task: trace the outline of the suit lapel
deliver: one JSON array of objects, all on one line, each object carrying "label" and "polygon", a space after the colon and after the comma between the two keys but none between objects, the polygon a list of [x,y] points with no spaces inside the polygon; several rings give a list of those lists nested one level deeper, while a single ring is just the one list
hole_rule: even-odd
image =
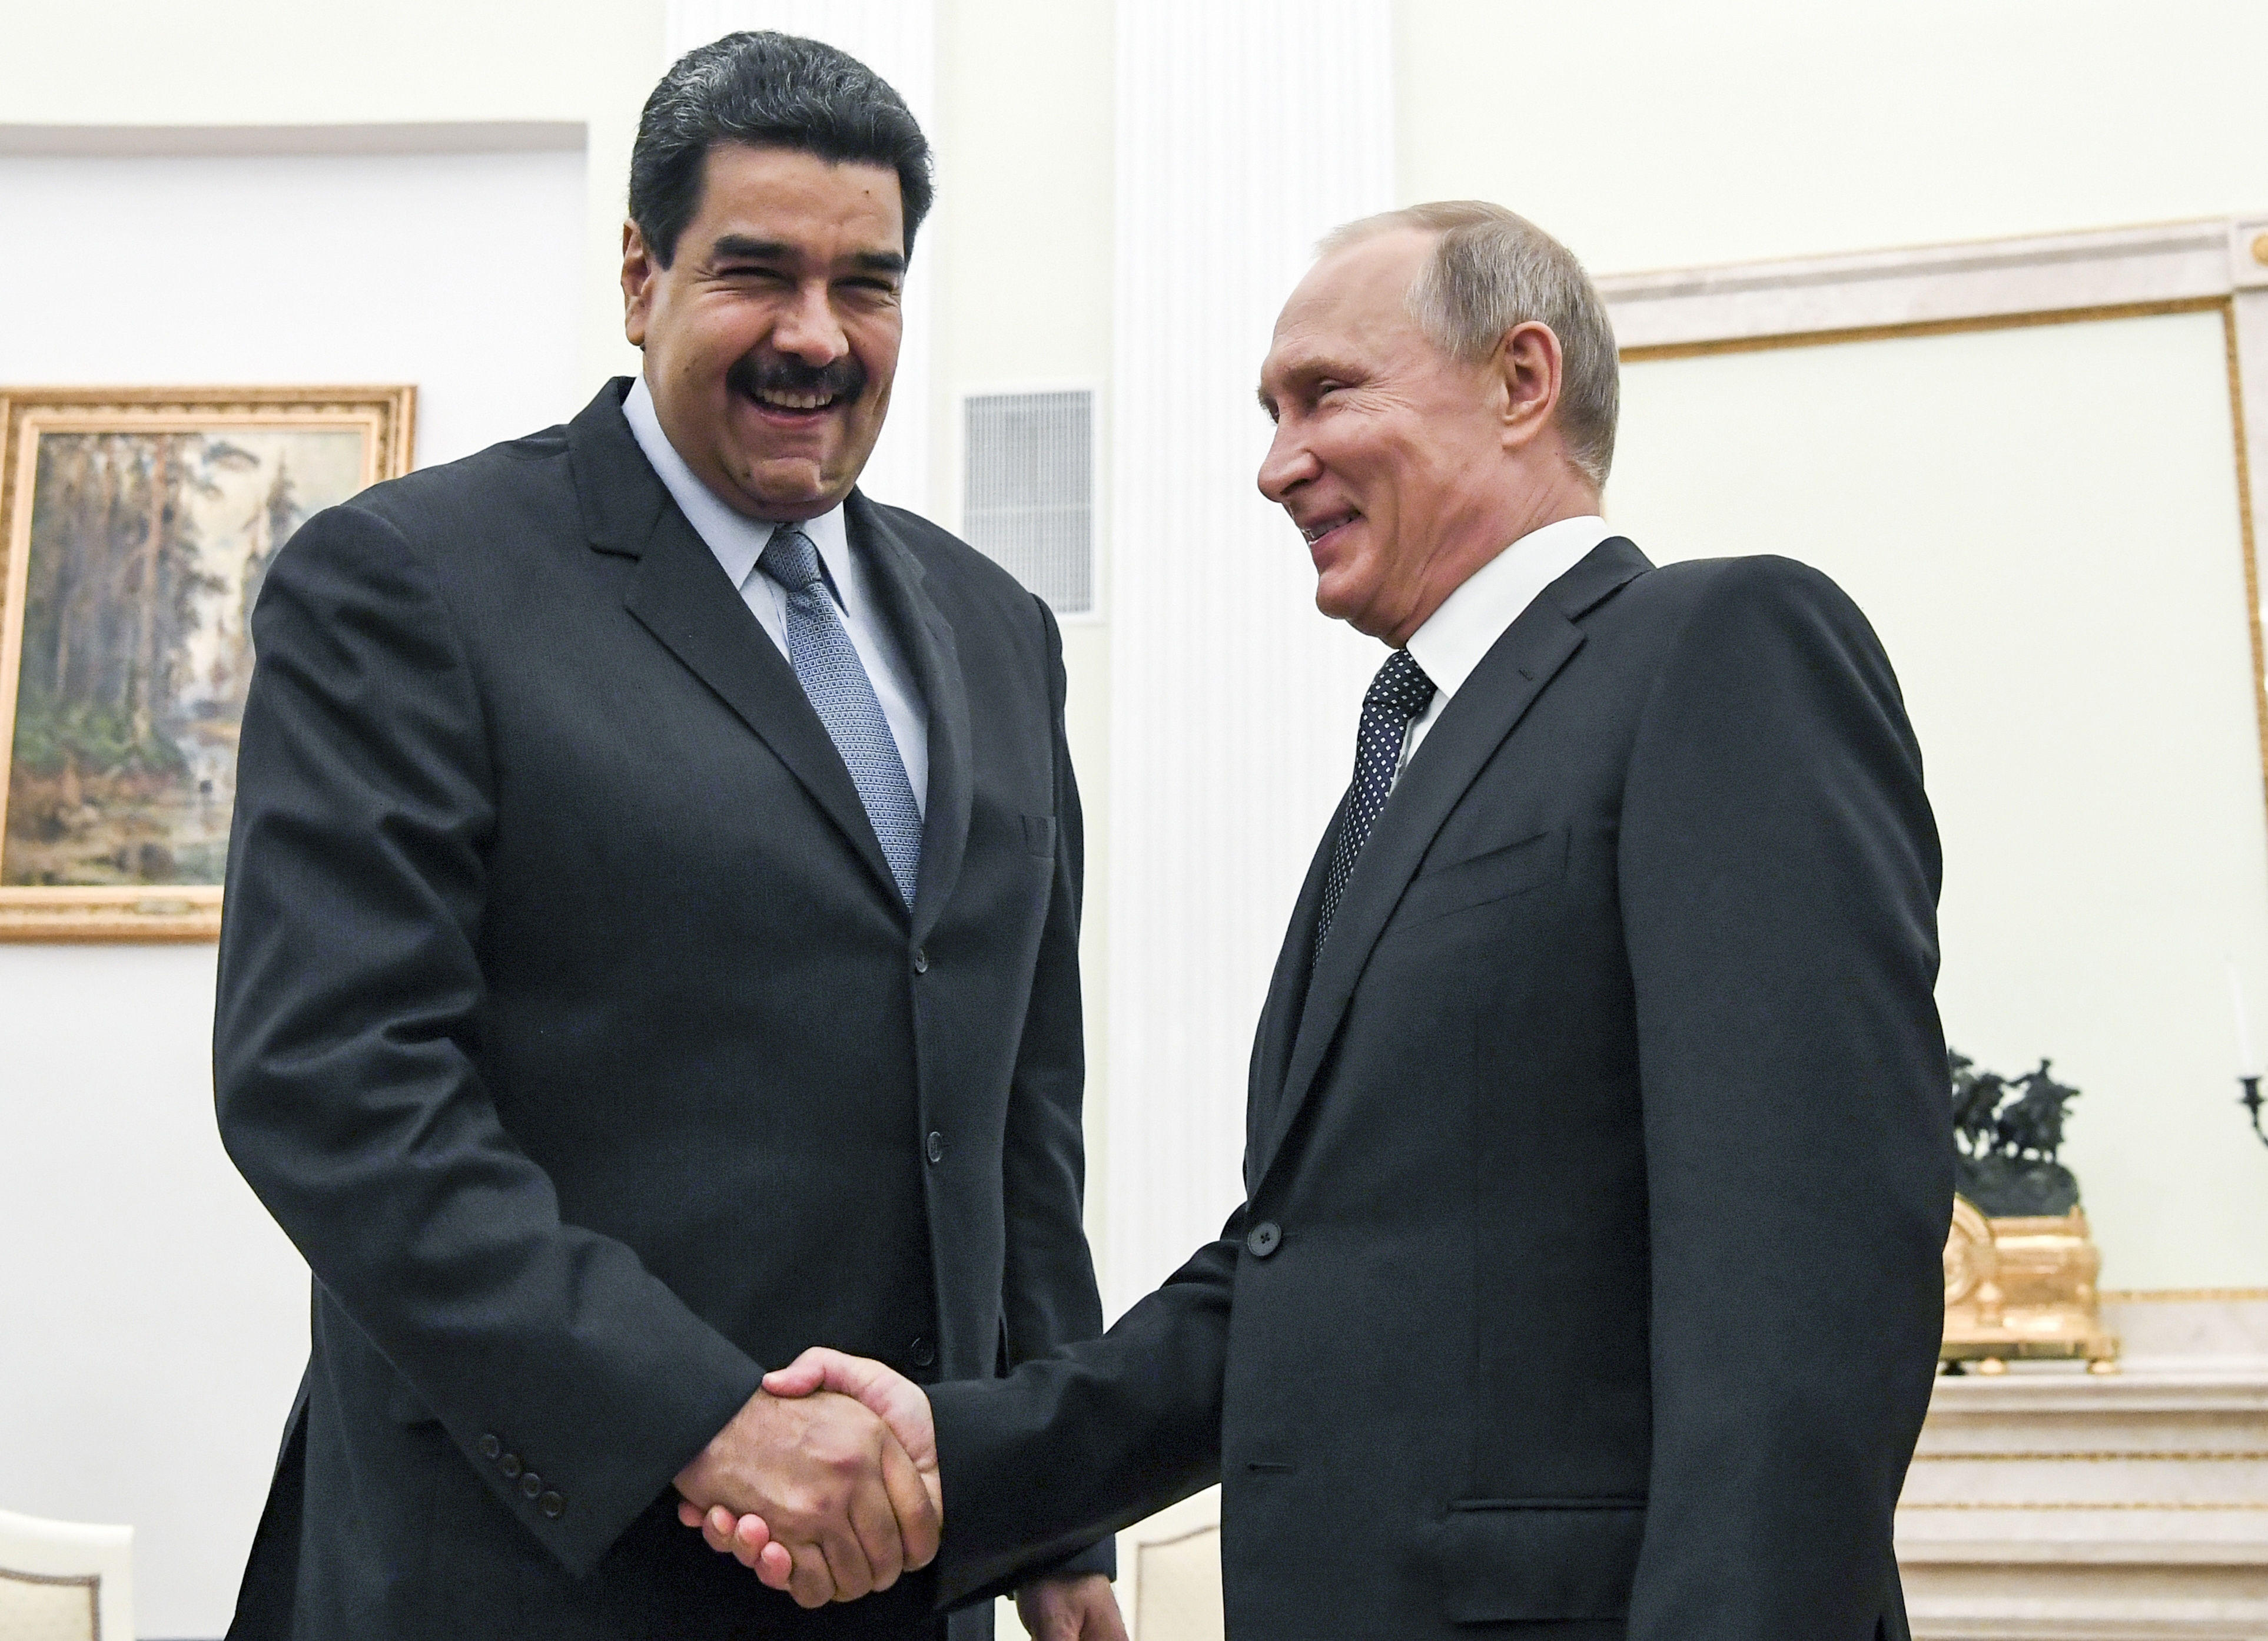
[{"label": "suit lapel", "polygon": [[1248,1087],[1246,1163],[1248,1192],[1256,1185],[1285,1078],[1296,1027],[1306,999],[1309,975],[1308,954],[1312,948],[1329,863],[1344,811],[1344,802],[1322,836],[1297,900],[1256,1031]]},{"label": "suit lapel", "polygon": [[712,554],[674,505],[637,446],[619,410],[624,381],[610,384],[570,427],[570,455],[593,550],[638,560],[623,596],[627,610],[761,738],[826,813],[895,904],[902,904],[875,832],[846,766],[784,658],[747,608]]},{"label": "suit lapel", "polygon": [[[1248,1172],[1253,1189],[1262,1181],[1310,1093],[1373,946],[1439,830],[1491,757],[1584,640],[1576,618],[1650,565],[1631,542],[1616,536],[1606,541],[1539,595],[1512,624],[1447,705],[1396,783],[1347,883],[1331,932],[1309,981],[1277,1105],[1262,1153]],[[1276,987],[1288,995],[1287,965],[1305,960],[1307,946],[1289,937],[1277,971]],[[1303,893],[1301,906],[1309,932],[1315,922]],[[1317,873],[1311,868],[1310,886],[1320,889]]]},{"label": "suit lapel", "polygon": [[929,763],[923,841],[912,930],[917,942],[932,932],[950,898],[964,860],[971,816],[973,749],[968,700],[954,628],[928,591],[926,570],[887,515],[854,490],[846,507],[853,543],[863,545],[875,592],[909,658],[927,707]]}]

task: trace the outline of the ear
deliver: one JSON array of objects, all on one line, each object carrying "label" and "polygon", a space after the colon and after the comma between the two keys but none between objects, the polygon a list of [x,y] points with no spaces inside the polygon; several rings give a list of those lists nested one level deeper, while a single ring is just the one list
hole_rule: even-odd
[{"label": "ear", "polygon": [[1507,330],[1491,363],[1501,381],[1502,439],[1507,451],[1528,445],[1553,423],[1562,385],[1563,359],[1559,340],[1547,324],[1528,320]]},{"label": "ear", "polygon": [[643,348],[659,278],[663,271],[634,221],[625,221],[622,231],[622,260],[621,277],[625,303],[625,335],[630,344]]}]

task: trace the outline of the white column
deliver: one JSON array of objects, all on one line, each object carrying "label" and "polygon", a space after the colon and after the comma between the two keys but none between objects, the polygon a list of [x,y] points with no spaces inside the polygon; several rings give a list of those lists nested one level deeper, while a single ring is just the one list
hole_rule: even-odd
[{"label": "white column", "polygon": [[[933,146],[937,147],[937,0],[668,0],[665,36],[670,62],[696,46],[738,30],[771,30],[821,40],[858,58],[899,92]],[[905,291],[905,335],[886,427],[860,480],[860,488],[874,499],[935,516],[931,479],[932,320],[929,272],[945,192],[940,178],[939,203],[923,230]]]},{"label": "white column", "polygon": [[1250,1035],[1292,901],[1315,842],[1349,777],[1360,691],[1384,652],[1314,610],[1314,574],[1297,533],[1254,487],[1269,430],[1253,393],[1277,312],[1328,228],[1394,203],[1391,0],[1143,0],[1117,8],[1116,327],[1112,417],[1110,888],[1107,1299],[1115,1316],[1211,1238],[1239,1199]]}]

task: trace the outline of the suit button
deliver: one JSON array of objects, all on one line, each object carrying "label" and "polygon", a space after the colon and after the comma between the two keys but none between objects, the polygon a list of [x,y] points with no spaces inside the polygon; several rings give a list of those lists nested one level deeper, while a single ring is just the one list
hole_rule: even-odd
[{"label": "suit button", "polygon": [[934,1345],[924,1336],[917,1336],[910,1342],[910,1358],[917,1366],[926,1368],[934,1364],[936,1358],[936,1350]]},{"label": "suit button", "polygon": [[505,1453],[497,1462],[499,1469],[507,1479],[517,1479],[522,1473],[524,1467],[517,1453]]},{"label": "suit button", "polygon": [[1264,1221],[1251,1229],[1246,1238],[1246,1246],[1255,1258],[1266,1259],[1277,1250],[1282,1241],[1282,1231],[1274,1221]]},{"label": "suit button", "polygon": [[941,1163],[945,1153],[945,1142],[941,1132],[932,1131],[927,1135],[925,1149],[928,1160],[932,1164]]},{"label": "suit button", "polygon": [[478,1450],[483,1458],[493,1460],[498,1457],[502,1450],[499,1438],[492,1434],[484,1434],[479,1438]]},{"label": "suit button", "polygon": [[916,947],[912,959],[913,967],[917,974],[925,974],[929,967],[929,961],[924,948]]},{"label": "suit button", "polygon": [[537,1473],[529,1470],[519,1478],[519,1488],[523,1496],[531,1500],[535,1500],[543,1490],[542,1481]]},{"label": "suit button", "polygon": [[563,1513],[566,1501],[561,1494],[555,1490],[544,1492],[538,1502],[541,1512],[549,1519],[556,1519]]}]

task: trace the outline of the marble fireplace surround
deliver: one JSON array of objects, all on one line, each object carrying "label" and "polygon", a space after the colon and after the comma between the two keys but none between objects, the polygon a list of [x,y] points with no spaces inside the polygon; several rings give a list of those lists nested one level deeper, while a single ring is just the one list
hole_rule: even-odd
[{"label": "marble fireplace surround", "polygon": [[2068,1364],[2016,1364],[2006,1377],[1940,1378],[1897,1516],[1898,1551],[1916,1641],[2258,1641],[2268,1637],[2268,1290],[2104,1294],[2104,1321],[2125,1343],[2124,1372],[2095,1378]]}]

